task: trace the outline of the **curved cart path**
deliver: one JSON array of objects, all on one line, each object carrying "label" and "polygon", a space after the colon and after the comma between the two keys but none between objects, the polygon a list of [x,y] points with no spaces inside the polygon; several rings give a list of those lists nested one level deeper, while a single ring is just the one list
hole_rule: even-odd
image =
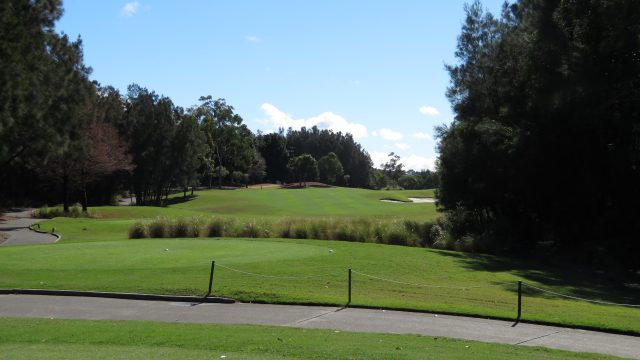
[{"label": "curved cart path", "polygon": [[55,235],[39,233],[29,229],[29,226],[44,220],[31,218],[31,211],[34,209],[17,209],[14,211],[4,213],[0,219],[0,233],[8,234],[8,239],[2,241],[3,238],[0,238],[0,246],[20,245],[50,243],[55,243],[58,239]]},{"label": "curved cart path", "polygon": [[141,320],[167,322],[272,325],[302,328],[317,328],[349,331],[424,335],[528,346],[539,346],[579,352],[592,352],[640,359],[640,337],[611,334],[566,328],[521,323],[514,327],[512,322],[465,317],[406,312],[334,307],[277,305],[239,303],[231,304],[178,303],[172,302],[76,297],[25,295],[0,295],[0,317],[23,317],[102,320]]}]

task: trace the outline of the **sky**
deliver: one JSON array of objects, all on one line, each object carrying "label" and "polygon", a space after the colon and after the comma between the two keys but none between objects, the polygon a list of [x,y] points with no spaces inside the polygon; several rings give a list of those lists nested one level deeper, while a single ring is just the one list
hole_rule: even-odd
[{"label": "sky", "polygon": [[[350,133],[370,154],[375,167],[385,162],[390,151],[397,153],[408,170],[434,169],[437,156],[434,127],[452,122],[454,116],[445,94],[450,79],[443,66],[456,63],[454,52],[464,19],[463,0],[355,0],[323,1],[255,0],[163,1],[159,0],[109,1],[68,0],[63,2],[64,14],[55,29],[74,38],[80,36],[83,41],[85,63],[93,69],[91,79],[117,88],[124,94],[128,85],[135,83],[168,97],[177,105],[186,108],[198,104],[198,97],[205,95],[226,99],[252,131],[274,132],[281,128],[317,127]],[[483,0],[485,7],[494,14],[499,13],[503,0]]]}]

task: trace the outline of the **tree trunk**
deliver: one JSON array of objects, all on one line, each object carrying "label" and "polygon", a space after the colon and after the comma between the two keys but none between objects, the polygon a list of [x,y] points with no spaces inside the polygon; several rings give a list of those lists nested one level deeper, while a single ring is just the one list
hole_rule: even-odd
[{"label": "tree trunk", "polygon": [[83,198],[82,209],[83,213],[87,213],[88,211],[88,200],[86,188],[86,181],[83,181]]},{"label": "tree trunk", "polygon": [[66,169],[64,169],[63,172],[63,210],[66,214],[67,213],[69,212],[68,193],[68,185],[69,181],[68,176]]},{"label": "tree trunk", "polygon": [[194,187],[192,184],[191,189],[191,197],[195,196],[194,195]]}]

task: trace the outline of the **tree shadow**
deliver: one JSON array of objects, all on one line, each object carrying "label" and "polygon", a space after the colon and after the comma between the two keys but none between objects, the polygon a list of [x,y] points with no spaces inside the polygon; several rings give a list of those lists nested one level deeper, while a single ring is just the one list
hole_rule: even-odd
[{"label": "tree shadow", "polygon": [[[588,268],[571,265],[561,266],[536,263],[530,260],[512,259],[482,254],[465,253],[449,251],[437,251],[436,254],[446,257],[454,258],[457,263],[463,267],[475,271],[498,272],[506,272],[516,275],[525,283],[530,282],[535,286],[570,296],[599,301],[629,304],[640,304],[640,291],[636,284],[630,284],[615,278],[605,272],[597,271]],[[546,294],[534,289],[524,286],[523,291],[526,295],[544,298],[558,298],[558,295]],[[507,290],[517,292],[517,288],[513,287]]]},{"label": "tree shadow", "polygon": [[186,203],[194,200],[199,196],[196,194],[192,195],[182,196],[175,196],[171,197],[168,199],[163,201],[163,207],[164,207],[177,204]]}]

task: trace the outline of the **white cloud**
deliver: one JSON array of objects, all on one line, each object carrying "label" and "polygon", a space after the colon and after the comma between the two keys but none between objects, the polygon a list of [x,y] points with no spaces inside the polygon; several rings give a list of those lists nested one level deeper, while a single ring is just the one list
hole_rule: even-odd
[{"label": "white cloud", "polygon": [[411,135],[413,138],[421,140],[432,140],[432,136],[430,134],[423,132],[418,132]]},{"label": "white cloud", "polygon": [[287,128],[291,127],[297,129],[304,127],[310,128],[316,126],[320,129],[328,129],[336,132],[351,133],[355,139],[367,137],[368,132],[365,126],[361,124],[353,123],[349,122],[341,116],[330,112],[325,112],[309,119],[295,119],[289,114],[283,112],[273,105],[265,102],[261,107],[262,110],[268,118],[264,123],[280,128]]},{"label": "white cloud", "polygon": [[374,136],[378,136],[378,135],[377,131],[373,130],[375,131],[372,131],[371,135],[372,133],[372,136],[376,137]]},{"label": "white cloud", "polygon": [[427,170],[435,170],[435,165],[436,157],[426,157],[414,154],[411,155],[406,157],[401,157],[400,162],[405,165],[405,169],[412,169],[417,171],[429,169]]},{"label": "white cloud", "polygon": [[387,162],[389,153],[387,152],[378,152],[374,151],[374,152],[369,153],[371,159],[373,163],[373,167],[377,168],[381,168],[381,165]]},{"label": "white cloud", "polygon": [[419,108],[420,113],[421,113],[428,116],[436,116],[440,115],[440,113],[435,107],[429,106],[423,106]]},{"label": "white cloud", "polygon": [[256,36],[252,35],[246,35],[245,38],[246,41],[254,43],[259,43],[263,40],[262,39]]},{"label": "white cloud", "polygon": [[[413,154],[408,156],[401,156],[400,161],[404,166],[405,170],[415,170],[417,171],[429,169],[430,170],[435,170],[435,165],[436,157],[427,157]],[[376,151],[369,153],[375,168],[381,168],[381,166],[389,160],[388,154],[390,153],[386,152]]]},{"label": "white cloud", "polygon": [[395,145],[398,149],[405,150],[410,148],[410,145],[409,145],[405,143],[396,143]]},{"label": "white cloud", "polygon": [[390,129],[383,128],[378,131],[378,133],[383,139],[393,141],[397,141],[403,139],[403,134],[394,131]]},{"label": "white cloud", "polygon": [[138,1],[134,1],[132,2],[127,3],[122,7],[121,11],[121,15],[128,17],[130,17],[134,15],[139,9],[141,5]]}]

